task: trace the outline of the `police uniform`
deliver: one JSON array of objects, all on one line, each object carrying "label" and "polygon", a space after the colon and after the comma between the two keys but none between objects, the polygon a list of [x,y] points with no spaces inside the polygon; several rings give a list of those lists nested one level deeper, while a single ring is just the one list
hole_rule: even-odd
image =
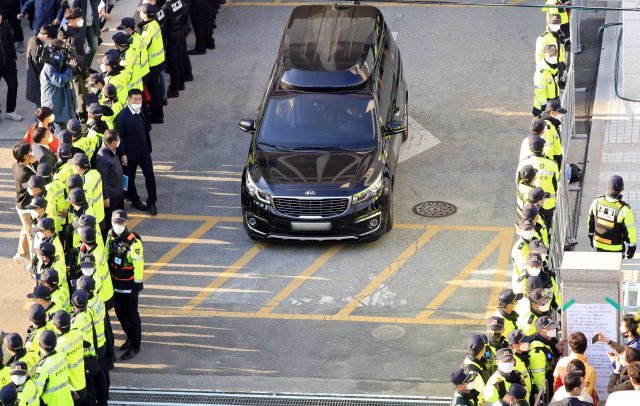
[{"label": "police uniform", "polygon": [[504,397],[512,384],[517,384],[525,386],[525,382],[520,372],[515,369],[515,359],[512,351],[506,347],[497,352],[498,361],[504,361],[502,362],[513,360],[514,369],[508,372],[504,372],[499,369],[489,378],[485,387],[484,394],[484,400],[488,403],[493,403]]},{"label": "police uniform", "polygon": [[[529,365],[531,373],[534,390],[534,394],[539,393],[545,380],[547,381],[546,387],[548,391],[552,392],[553,384],[553,372],[555,365],[559,358],[559,355],[556,348],[558,341],[554,338],[549,339],[538,333],[535,335],[529,350]],[[539,332],[541,328],[557,327],[557,323],[553,322],[547,315],[539,318],[535,323],[537,331]]]},{"label": "police uniform", "polygon": [[81,167],[83,172],[80,174],[83,181],[83,189],[85,192],[85,197],[87,202],[93,209],[97,224],[101,223],[104,219],[104,203],[102,187],[102,179],[100,173],[95,169],[90,169],[90,159],[88,155],[80,154],[75,154],[72,160],[72,164]]},{"label": "police uniform", "polygon": [[194,50],[188,51],[192,54],[205,54],[207,48],[211,49],[215,49],[215,42],[212,35],[213,29],[216,5],[215,0],[191,0],[191,20],[196,41]]},{"label": "police uniform", "polygon": [[[455,388],[456,388],[451,401],[450,405],[455,406],[477,406],[481,404],[478,399],[481,394],[475,388],[476,379],[478,379],[478,375],[467,367],[466,369],[459,369],[453,372],[450,379]],[[460,388],[464,385],[464,389]]]},{"label": "police uniform", "polygon": [[544,4],[549,7],[542,7],[540,11],[547,13],[547,21],[552,14],[556,14],[560,15],[561,21],[561,30],[567,42],[570,38],[570,25],[568,9],[555,7],[552,6],[562,5],[566,3],[561,0],[546,0]]},{"label": "police uniform", "polygon": [[40,353],[39,344],[40,335],[45,331],[51,329],[47,324],[47,319],[45,309],[39,304],[34,304],[30,306],[28,313],[29,320],[31,323],[27,330],[24,348],[29,351]]},{"label": "police uniform", "polygon": [[520,183],[520,169],[527,165],[530,165],[537,170],[537,177],[534,185],[543,189],[543,191],[549,193],[550,197],[546,199],[542,207],[545,211],[545,217],[552,217],[556,202],[556,195],[560,178],[560,174],[557,163],[553,160],[541,154],[545,143],[542,138],[536,136],[530,137],[529,142],[532,153],[529,157],[521,161],[518,166],[518,175],[516,180],[516,184]]},{"label": "police uniform", "polygon": [[533,308],[533,302],[543,304],[541,303],[549,304],[549,308],[550,310],[550,304],[552,297],[544,288],[537,288],[530,291],[527,295],[530,302],[529,307],[529,311],[525,313],[522,313],[517,322],[519,328],[524,334],[529,336],[535,334],[536,330],[535,323],[538,318],[545,316],[549,316],[549,310],[538,311]]},{"label": "police uniform", "polygon": [[66,355],[67,366],[71,391],[75,393],[77,403],[83,402],[87,396],[84,361],[83,338],[82,332],[71,329],[71,316],[66,312],[62,311],[55,314],[53,319],[53,323],[57,331],[57,339],[56,352]]},{"label": "police uniform", "polygon": [[66,278],[61,284],[57,272],[53,269],[45,269],[42,275],[42,280],[43,284],[46,283],[50,290],[51,301],[57,305],[61,310],[70,311],[71,307],[70,300],[70,296],[68,284]]},{"label": "police uniform", "polygon": [[[557,64],[550,64],[545,60],[544,62],[536,66],[536,70],[533,77],[534,87],[533,116],[539,117],[546,107],[547,102],[554,99],[559,99],[560,95],[558,71]],[[557,49],[551,45],[547,45],[545,48],[545,53],[550,52]]]},{"label": "police uniform", "polygon": [[73,400],[69,383],[69,379],[66,356],[55,351],[57,341],[55,334],[51,331],[44,331],[40,340],[40,346],[46,351],[42,359],[37,365],[35,369],[34,380],[42,403],[49,405],[73,405]]},{"label": "police uniform", "polygon": [[185,71],[185,67],[184,58],[189,58],[184,28],[187,22],[187,16],[185,12],[185,8],[182,0],[167,0],[157,14],[157,18],[165,38],[166,48],[166,61],[170,79],[170,85],[168,91],[168,97],[177,97],[180,90],[184,90],[184,84],[189,72]]},{"label": "police uniform", "polygon": [[118,64],[124,68],[123,70],[128,78],[127,83],[127,91],[134,89],[143,90],[143,86],[142,77],[140,69],[140,51],[132,43],[128,35],[122,32],[117,32],[112,38],[115,44],[120,47],[124,47],[124,49],[118,51],[120,52]]},{"label": "police uniform", "polygon": [[163,109],[163,91],[160,79],[160,75],[164,74],[165,66],[165,59],[164,46],[160,26],[155,17],[158,9],[153,5],[148,3],[140,6],[138,10],[145,13],[148,18],[139,24],[142,41],[142,46],[146,47],[149,60],[149,67],[150,71],[147,80],[147,85],[151,101],[151,123],[162,123],[164,118]]},{"label": "police uniform", "polygon": [[17,397],[18,402],[17,405],[22,406],[39,406],[40,404],[38,397],[37,388],[30,376],[32,372],[27,364],[22,361],[15,361],[10,363],[11,367],[11,376],[25,377],[25,381],[20,385],[16,385]]},{"label": "police uniform", "polygon": [[26,370],[31,375],[35,366],[40,360],[39,352],[29,351],[25,348],[24,343],[20,335],[16,333],[10,333],[4,338],[4,343],[8,350],[14,354],[8,360],[6,366],[18,362],[24,363]]}]

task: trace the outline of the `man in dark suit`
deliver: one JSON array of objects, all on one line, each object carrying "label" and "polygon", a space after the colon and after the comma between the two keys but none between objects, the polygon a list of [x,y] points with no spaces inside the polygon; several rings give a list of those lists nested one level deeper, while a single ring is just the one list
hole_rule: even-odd
[{"label": "man in dark suit", "polygon": [[42,54],[47,41],[57,37],[57,30],[53,25],[47,24],[40,28],[39,32],[28,40],[27,47],[27,62],[26,99],[36,105],[36,108],[40,107],[40,101],[41,93],[39,77],[44,64],[41,60]]},{"label": "man in dark suit", "polygon": [[32,146],[32,151],[38,162],[39,163],[46,163],[53,168],[57,162],[57,158],[51,151],[48,144],[49,136],[47,129],[43,127],[36,127],[33,132],[33,139],[34,143]]},{"label": "man in dark suit", "polygon": [[[152,215],[157,215],[156,200],[156,185],[151,154],[152,148],[148,125],[141,110],[143,99],[142,92],[136,88],[128,91],[127,106],[118,115],[115,120],[115,127],[120,135],[120,144],[116,150],[123,167],[124,173],[128,178],[128,187],[124,194],[131,202],[133,207],[142,211],[148,211]],[[142,203],[136,189],[135,178],[138,165],[142,170],[148,195],[146,204]]]}]

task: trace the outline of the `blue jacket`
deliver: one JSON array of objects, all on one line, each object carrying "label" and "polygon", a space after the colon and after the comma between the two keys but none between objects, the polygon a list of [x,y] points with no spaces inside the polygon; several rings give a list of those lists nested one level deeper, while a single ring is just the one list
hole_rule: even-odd
[{"label": "blue jacket", "polygon": [[70,84],[72,77],[72,71],[68,66],[62,74],[51,65],[45,62],[42,72],[40,73],[41,95],[41,106],[46,106],[51,108],[55,115],[55,123],[65,123],[72,118],[76,118],[76,97],[73,89]]},{"label": "blue jacket", "polygon": [[51,24],[55,19],[62,20],[64,11],[61,5],[61,0],[26,0],[22,8],[21,14],[27,14],[27,11],[33,4],[34,8],[33,32],[38,33],[41,27],[46,24]]}]

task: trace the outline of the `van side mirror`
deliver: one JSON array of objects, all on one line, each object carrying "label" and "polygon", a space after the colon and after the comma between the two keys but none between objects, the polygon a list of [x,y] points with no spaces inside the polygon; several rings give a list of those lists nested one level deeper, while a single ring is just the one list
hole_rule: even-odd
[{"label": "van side mirror", "polygon": [[241,130],[245,132],[250,133],[255,132],[255,121],[253,120],[245,119],[241,119],[238,125]]},{"label": "van side mirror", "polygon": [[403,132],[406,131],[407,127],[403,121],[392,121],[387,124],[386,132],[388,135],[393,134],[398,134]]}]

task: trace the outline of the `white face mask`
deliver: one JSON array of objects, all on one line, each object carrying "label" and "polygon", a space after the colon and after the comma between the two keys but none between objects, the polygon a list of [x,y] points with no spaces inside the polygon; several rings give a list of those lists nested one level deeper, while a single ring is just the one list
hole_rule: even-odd
[{"label": "white face mask", "polygon": [[135,112],[138,113],[141,111],[142,105],[141,103],[135,103],[130,104],[131,109]]},{"label": "white face mask", "polygon": [[118,148],[120,146],[121,142],[119,139],[115,144],[115,148]]},{"label": "white face mask", "polygon": [[121,235],[124,231],[126,227],[126,226],[121,224],[113,223],[112,225],[114,233],[118,234],[116,235]]},{"label": "white face mask", "polygon": [[470,391],[475,389],[476,385],[476,383],[475,379],[472,381],[467,383],[466,385],[466,389]]},{"label": "white face mask", "polygon": [[508,374],[512,372],[514,368],[515,364],[510,362],[508,363],[498,363],[498,369],[502,372]]},{"label": "white face mask", "polygon": [[541,272],[541,268],[533,267],[529,268],[527,268],[527,271],[530,276],[539,276],[540,272]]},{"label": "white face mask", "polygon": [[28,188],[27,191],[29,195],[34,196],[34,190],[32,188]]},{"label": "white face mask", "polygon": [[81,268],[82,274],[86,276],[92,276],[94,274],[95,270],[95,268],[88,268],[84,267],[86,268]]},{"label": "white face mask", "polygon": [[557,24],[549,24],[549,30],[554,33],[559,31],[561,27],[561,25]]},{"label": "white face mask", "polygon": [[38,216],[38,214],[36,210],[30,210],[29,213],[32,218],[32,219],[36,219]]},{"label": "white face mask", "polygon": [[90,91],[93,93],[98,93],[100,89],[99,89],[96,87],[90,87]]},{"label": "white face mask", "polygon": [[139,15],[141,20],[145,20],[146,18],[146,14],[143,12],[139,12]]},{"label": "white face mask", "polygon": [[547,304],[539,306],[539,311],[542,312],[548,312],[550,309],[551,305],[552,304],[548,303]]},{"label": "white face mask", "polygon": [[20,386],[22,385],[26,382],[27,378],[27,376],[21,376],[13,375],[11,376],[11,380],[16,386]]},{"label": "white face mask", "polygon": [[107,71],[107,66],[104,64],[100,64],[100,69],[102,73],[106,73]]},{"label": "white face mask", "polygon": [[530,344],[528,343],[520,343],[519,346],[520,350],[524,352],[528,351],[530,347]]},{"label": "white face mask", "polygon": [[55,114],[51,114],[50,118],[51,122],[54,122],[55,120]]},{"label": "white face mask", "polygon": [[546,335],[550,338],[555,338],[557,335],[557,330],[555,329],[551,330],[549,330]]},{"label": "white face mask", "polygon": [[559,121],[561,121],[561,120],[563,116],[564,115],[560,113],[556,113],[555,118],[556,119]]},{"label": "white face mask", "polygon": [[84,25],[84,21],[85,20],[81,19],[77,22],[77,26],[79,27],[83,27]]},{"label": "white face mask", "polygon": [[533,238],[535,234],[535,230],[520,230],[519,232],[522,238],[529,241]]},{"label": "white face mask", "polygon": [[40,240],[44,240],[45,238],[44,234],[41,232],[37,232],[36,235],[36,239]]},{"label": "white face mask", "polygon": [[552,56],[554,57],[547,57],[545,58],[548,63],[552,65],[554,65],[558,63],[558,59],[557,56]]}]

